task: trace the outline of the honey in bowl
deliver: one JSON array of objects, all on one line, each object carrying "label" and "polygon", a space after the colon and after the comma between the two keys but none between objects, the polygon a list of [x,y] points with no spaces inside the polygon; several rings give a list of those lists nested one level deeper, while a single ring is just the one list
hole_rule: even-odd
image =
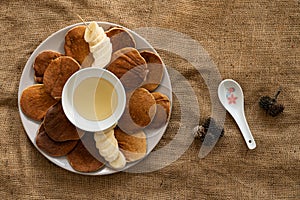
[{"label": "honey in bowl", "polygon": [[90,77],[81,81],[75,89],[73,97],[73,104],[78,113],[83,117],[88,120],[96,121],[108,119],[114,112],[117,106],[118,102],[118,97],[114,87],[110,82],[103,78],[94,77]]},{"label": "honey in bowl", "polygon": [[126,103],[126,97],[125,90],[120,80],[113,74],[105,69],[91,67],[87,68],[81,69],[73,74],[67,81],[64,86],[61,99],[64,112],[71,123],[81,130],[92,132],[97,132],[107,130],[116,124],[124,112]]}]

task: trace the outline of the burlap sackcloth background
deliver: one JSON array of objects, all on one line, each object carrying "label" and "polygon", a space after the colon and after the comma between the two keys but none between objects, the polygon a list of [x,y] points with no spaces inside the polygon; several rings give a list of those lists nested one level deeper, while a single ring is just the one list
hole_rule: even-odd
[{"label": "burlap sackcloth background", "polygon": [[[1,46],[0,63],[1,70],[0,107],[0,196],[4,199],[68,199],[73,198],[86,199],[300,199],[300,136],[299,132],[300,112],[300,0],[282,1],[197,1],[193,0],[155,1],[123,1],[91,0],[19,1],[0,1],[0,42]],[[131,29],[142,27],[156,27],[168,29],[183,33],[198,41],[208,53],[220,72],[222,78],[233,78],[241,84],[244,90],[246,115],[258,147],[251,152],[247,149],[239,130],[231,117],[227,114],[225,124],[225,137],[221,139],[210,154],[203,159],[198,158],[201,142],[195,140],[183,155],[176,161],[162,169],[154,172],[138,174],[130,173],[119,173],[114,175],[93,177],[74,174],[58,167],[42,156],[30,142],[22,126],[17,105],[17,94],[21,73],[27,60],[36,47],[52,33],[71,24],[79,22],[76,13],[88,20],[107,21],[120,24]],[[199,104],[191,105],[201,110],[201,121],[211,114],[211,104],[208,90],[203,79],[193,66],[181,57],[167,51],[159,51],[165,63],[178,71],[189,81],[197,96]],[[278,100],[285,105],[284,113],[276,118],[269,117],[258,106],[259,97],[263,95],[274,95],[280,85],[284,89]],[[181,124],[180,119],[180,105],[175,99],[170,124],[158,147],[162,147],[171,141]],[[180,84],[173,83],[174,87],[180,87]]]}]

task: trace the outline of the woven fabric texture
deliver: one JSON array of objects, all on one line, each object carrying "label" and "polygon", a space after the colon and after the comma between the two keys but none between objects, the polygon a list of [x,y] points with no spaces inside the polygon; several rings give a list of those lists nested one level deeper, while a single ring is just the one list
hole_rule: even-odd
[{"label": "woven fabric texture", "polygon": [[[14,0],[0,2],[0,83],[0,196],[5,199],[185,199],[300,199],[300,105],[300,0],[269,1],[265,0],[211,1],[181,0],[168,1],[104,0],[46,0],[28,1]],[[200,159],[198,155],[201,145],[200,140],[194,140],[183,154],[175,161],[162,169],[147,173],[128,173],[124,172],[105,176],[85,176],[69,172],[48,161],[32,144],[26,134],[20,118],[18,104],[18,89],[22,71],[29,57],[39,44],[53,33],[67,26],[80,22],[76,13],[88,21],[106,21],[119,24],[133,30],[148,27],[157,28],[179,32],[198,42],[209,55],[223,79],[230,78],[239,82],[243,89],[245,98],[245,113],[257,144],[256,150],[248,150],[239,129],[230,115],[226,114],[224,127],[225,135],[205,158]],[[197,109],[201,111],[200,122],[211,115],[212,103],[209,90],[203,77],[188,60],[173,52],[157,49],[165,63],[187,79],[197,98],[197,103],[190,105],[192,101],[179,102],[174,94],[172,113],[168,128],[155,150],[162,148],[172,142],[181,126],[182,109],[189,105],[191,118]],[[275,118],[268,116],[258,105],[259,97],[266,95],[273,96],[280,86],[283,90],[277,100],[286,106],[284,112]],[[171,83],[175,89],[182,90],[183,85],[176,81]],[[177,41],[173,40],[168,46],[178,48]],[[185,137],[179,137],[178,145],[184,143]],[[164,36],[156,35],[158,39]],[[183,47],[184,51],[189,48]]]}]

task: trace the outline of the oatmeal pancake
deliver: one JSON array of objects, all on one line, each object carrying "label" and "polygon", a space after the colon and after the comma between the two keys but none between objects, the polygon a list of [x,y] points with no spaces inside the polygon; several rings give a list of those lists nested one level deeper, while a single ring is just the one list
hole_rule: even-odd
[{"label": "oatmeal pancake", "polygon": [[44,124],[45,130],[49,137],[53,140],[59,142],[70,140],[76,140],[80,139],[83,134],[82,130],[76,128],[67,118],[63,110],[61,102],[58,102],[50,108],[47,112],[44,120]]},{"label": "oatmeal pancake", "polygon": [[143,51],[139,54],[146,60],[148,69],[149,71],[146,78],[145,82],[144,82],[142,87],[152,92],[158,87],[163,77],[163,63],[159,56],[156,54],[152,52],[148,51]]},{"label": "oatmeal pancake", "polygon": [[41,121],[44,117],[48,109],[57,102],[51,95],[47,93],[43,84],[36,84],[31,86],[30,86],[23,90],[20,100],[20,106],[24,114],[28,117],[34,120]]},{"label": "oatmeal pancake", "polygon": [[152,95],[154,96],[156,103],[156,113],[153,120],[150,125],[151,128],[159,128],[166,124],[170,114],[170,102],[169,98],[165,95],[159,92],[153,92]]},{"label": "oatmeal pancake", "polygon": [[139,88],[134,91],[128,94],[127,95],[127,101],[125,110],[121,118],[118,123],[118,125],[124,132],[129,133],[133,133],[143,129],[144,128],[150,124],[155,114],[156,110],[156,104],[155,99],[151,93],[147,90],[143,88]]},{"label": "oatmeal pancake", "polygon": [[119,50],[117,52],[113,53],[112,57],[111,62],[106,69],[112,72],[113,73],[120,79],[126,90],[132,90],[138,88],[145,80],[148,72],[147,65],[145,60],[136,49],[127,47]]},{"label": "oatmeal pancake", "polygon": [[104,164],[94,157],[85,147],[81,140],[80,140],[76,146],[67,156],[67,158],[69,162],[73,169],[74,169],[81,172],[93,172],[99,170],[100,168],[104,166]]},{"label": "oatmeal pancake", "polygon": [[122,28],[118,27],[112,27],[114,28],[110,28],[107,32],[106,30],[106,35],[109,37],[112,44],[113,53],[120,49],[127,47],[131,47],[135,48],[136,46],[135,42],[131,34],[126,30]]},{"label": "oatmeal pancake", "polygon": [[38,133],[36,137],[36,143],[38,147],[49,155],[52,156],[56,157],[63,156],[67,155],[76,145],[78,141],[79,140],[71,140],[63,142],[57,142],[53,140],[49,137],[45,131],[43,123],[40,126]]},{"label": "oatmeal pancake", "polygon": [[36,82],[41,83],[43,83],[43,79],[44,73],[46,69],[52,60],[53,60],[63,55],[61,53],[49,50],[47,50],[38,54],[34,61],[33,68],[35,72],[34,78]]},{"label": "oatmeal pancake", "polygon": [[61,96],[64,85],[70,76],[81,68],[77,61],[72,58],[73,57],[65,56],[61,56],[52,61],[47,68],[44,74],[44,83],[46,91],[54,98],[60,98]]},{"label": "oatmeal pancake", "polygon": [[84,40],[84,35],[86,27],[86,26],[81,25],[83,26],[77,26],[68,31],[65,37],[65,42],[64,46],[65,54],[73,58],[81,64],[82,64],[90,52],[89,48],[89,44]]},{"label": "oatmeal pancake", "polygon": [[146,155],[147,149],[147,142],[145,133],[142,131],[132,134],[128,134],[122,131],[120,128],[116,127],[114,131],[115,136],[118,142],[119,147],[125,157],[127,162],[132,162],[138,160],[142,158]]}]

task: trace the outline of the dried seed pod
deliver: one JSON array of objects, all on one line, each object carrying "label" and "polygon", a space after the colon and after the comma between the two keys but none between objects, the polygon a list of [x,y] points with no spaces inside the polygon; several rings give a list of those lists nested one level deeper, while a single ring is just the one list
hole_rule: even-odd
[{"label": "dried seed pod", "polygon": [[200,139],[203,142],[206,137],[207,139],[205,143],[206,145],[210,145],[215,141],[224,136],[224,129],[216,123],[216,122],[213,118],[209,117],[210,118],[207,118],[203,124],[195,127],[194,130],[194,136],[196,139]]},{"label": "dried seed pod", "polygon": [[279,89],[274,97],[275,98],[272,98],[268,96],[264,96],[260,98],[259,105],[262,109],[266,110],[266,113],[274,117],[283,112],[284,108],[284,105],[277,103],[277,100],[279,93],[280,95],[281,89],[280,87]]}]

